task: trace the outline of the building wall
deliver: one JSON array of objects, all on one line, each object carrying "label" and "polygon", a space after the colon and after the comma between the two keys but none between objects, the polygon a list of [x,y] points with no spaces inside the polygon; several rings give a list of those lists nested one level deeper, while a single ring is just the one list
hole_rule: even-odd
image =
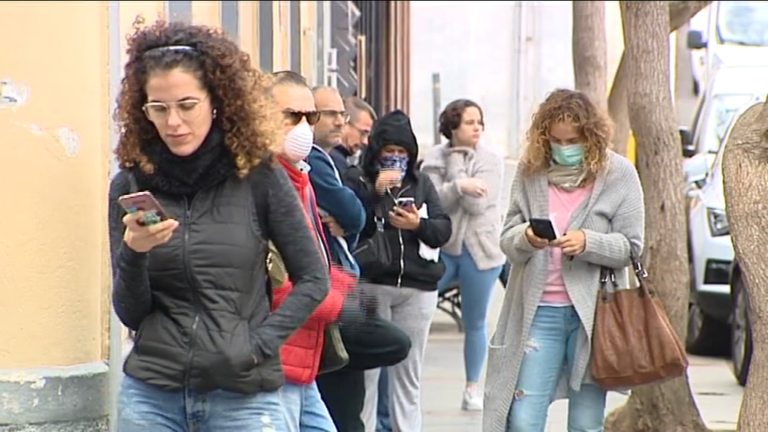
[{"label": "building wall", "polygon": [[[495,147],[499,153],[514,159],[519,156],[527,126],[534,111],[548,93],[558,87],[572,88],[574,84],[571,46],[572,28],[572,1],[566,1],[474,1],[456,1],[448,3],[421,1],[411,1],[411,91],[410,103],[413,126],[422,145],[431,146],[435,141],[436,114],[434,110],[432,75],[438,73],[440,80],[438,113],[450,101],[459,98],[471,98],[483,107],[486,118],[485,142]],[[618,1],[608,1],[606,5],[609,86],[612,81],[624,48]]]},{"label": "building wall", "polygon": [[[259,64],[261,48],[270,43],[273,69],[317,70],[312,35],[315,24],[313,2],[230,2],[100,1],[94,2],[47,2],[41,11],[39,3],[7,2],[0,4],[0,16],[9,17],[0,28],[0,55],[4,60],[0,66],[0,168],[6,206],[0,232],[0,291],[6,300],[0,303],[0,384],[0,426],[57,422],[57,431],[102,430],[109,404],[106,363],[109,337],[111,275],[109,269],[106,220],[108,182],[115,169],[112,153],[115,138],[110,121],[120,77],[108,71],[122,69],[126,39],[138,14],[151,22],[156,18],[180,19],[208,25],[223,26]],[[273,28],[268,40],[260,40],[259,26],[268,20]],[[262,3],[271,3],[271,14],[259,14]]]}]

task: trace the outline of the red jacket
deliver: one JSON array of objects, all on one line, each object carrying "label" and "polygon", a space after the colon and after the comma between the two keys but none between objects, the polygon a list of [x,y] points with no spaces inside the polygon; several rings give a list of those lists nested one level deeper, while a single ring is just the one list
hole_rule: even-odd
[{"label": "red jacket", "polygon": [[[295,384],[304,385],[312,383],[315,379],[319,368],[324,340],[324,331],[327,324],[337,320],[341,311],[345,295],[356,283],[355,278],[337,267],[330,266],[330,290],[328,295],[305,323],[288,340],[281,349],[281,358],[283,370],[287,381]],[[278,157],[284,167],[297,191],[307,216],[307,222],[313,233],[317,234],[322,245],[319,245],[327,258],[329,255],[322,230],[316,230],[315,226],[319,227],[321,223],[315,203],[314,193],[306,173],[302,172],[292,164]],[[273,291],[273,310],[280,306],[290,292],[292,284],[288,278],[285,283]]]}]

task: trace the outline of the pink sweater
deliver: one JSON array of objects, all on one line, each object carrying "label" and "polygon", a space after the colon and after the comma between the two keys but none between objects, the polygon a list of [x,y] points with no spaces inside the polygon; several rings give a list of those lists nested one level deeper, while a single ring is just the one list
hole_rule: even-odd
[{"label": "pink sweater", "polygon": [[[567,230],[573,212],[592,194],[592,184],[588,186],[570,192],[560,189],[553,185],[549,185],[549,200],[550,218],[558,235],[564,234]],[[568,295],[562,275],[562,267],[564,259],[561,249],[556,247],[549,247],[550,255],[547,280],[540,304],[555,306],[567,306],[572,304]]]}]

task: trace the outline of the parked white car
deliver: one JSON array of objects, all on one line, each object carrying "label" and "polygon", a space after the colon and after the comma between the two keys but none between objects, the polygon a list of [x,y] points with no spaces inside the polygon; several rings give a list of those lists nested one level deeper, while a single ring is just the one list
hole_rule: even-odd
[{"label": "parked white car", "polygon": [[768,65],[763,66],[726,66],[717,70],[698,100],[690,128],[686,127],[680,128],[684,156],[689,157],[699,153],[705,153],[711,165],[725,135],[726,130],[735,112],[746,103],[750,101],[755,94],[768,94]]},{"label": "parked white car", "polygon": [[726,211],[722,175],[722,154],[735,119],[750,106],[765,101],[767,90],[763,90],[762,94],[746,95],[741,100],[741,105],[728,112],[726,124],[722,129],[720,143],[711,149],[716,153],[701,152],[685,161],[684,170],[687,181],[693,186],[689,191],[689,242],[691,289],[686,346],[689,352],[702,355],[720,355],[729,352],[732,329],[730,325],[733,308],[731,293],[731,270],[734,259],[734,254]]},{"label": "parked white car", "polygon": [[694,82],[693,86],[696,93],[707,83],[713,72],[721,66],[740,65],[768,65],[768,1],[716,1],[690,21],[687,37],[687,46],[691,51],[692,71]]}]

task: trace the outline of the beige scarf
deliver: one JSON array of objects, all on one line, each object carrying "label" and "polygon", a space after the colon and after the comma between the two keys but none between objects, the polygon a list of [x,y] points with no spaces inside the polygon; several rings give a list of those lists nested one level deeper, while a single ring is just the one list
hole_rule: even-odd
[{"label": "beige scarf", "polygon": [[569,192],[578,189],[583,186],[588,177],[589,172],[585,169],[583,164],[571,167],[559,165],[552,162],[547,172],[549,184],[553,184],[562,189]]}]

